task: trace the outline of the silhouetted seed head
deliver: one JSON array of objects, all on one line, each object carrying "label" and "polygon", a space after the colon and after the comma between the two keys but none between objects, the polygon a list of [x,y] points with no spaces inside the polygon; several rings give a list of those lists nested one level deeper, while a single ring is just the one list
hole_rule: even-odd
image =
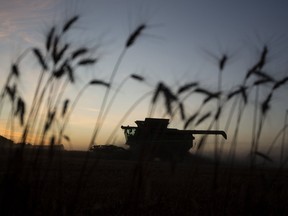
[{"label": "silhouetted seed head", "polygon": [[165,101],[165,105],[167,112],[167,113],[172,114],[172,102],[177,101],[178,101],[178,99],[172,92],[168,87],[161,82],[158,83],[160,84],[158,84],[153,97],[152,100],[152,104],[156,103],[157,100],[161,92],[164,96]]},{"label": "silhouetted seed head", "polygon": [[135,74],[131,74],[130,77],[137,80],[141,82],[145,80],[142,76]]},{"label": "silhouetted seed head", "polygon": [[47,52],[49,52],[51,47],[54,34],[55,30],[55,27],[52,27],[50,31],[47,36],[46,44],[46,48]]},{"label": "silhouetted seed head", "polygon": [[86,48],[81,48],[79,49],[78,49],[73,52],[72,51],[71,58],[72,60],[78,57],[79,56],[80,56],[87,53],[88,51],[88,49]]},{"label": "silhouetted seed head", "polygon": [[273,90],[275,90],[282,86],[283,85],[287,82],[288,82],[288,77],[286,77],[281,80],[275,83],[273,87]]},{"label": "silhouetted seed head", "polygon": [[164,94],[164,96],[170,100],[171,101],[177,101],[178,99],[176,95],[166,86],[164,86],[164,88],[162,90]]},{"label": "silhouetted seed head", "polygon": [[162,89],[162,93],[164,94],[165,102],[165,106],[168,114],[169,113],[171,116],[172,112],[172,104],[173,102],[178,100],[178,99],[167,86],[164,85]]},{"label": "silhouetted seed head", "polygon": [[185,129],[194,121],[199,114],[197,111],[196,113],[191,116],[185,123],[184,128]]},{"label": "silhouetted seed head", "polygon": [[44,59],[43,55],[42,55],[40,50],[37,48],[33,48],[33,52],[37,58],[38,61],[41,66],[42,66],[43,70],[48,70],[48,67],[45,60]]},{"label": "silhouetted seed head", "polygon": [[191,89],[192,88],[198,86],[198,82],[193,82],[186,84],[180,87],[178,90],[177,94],[180,94]]},{"label": "silhouetted seed head", "polygon": [[101,80],[92,80],[92,82],[91,80],[89,84],[92,85],[102,85],[108,88],[110,87],[110,84]]},{"label": "silhouetted seed head", "polygon": [[65,73],[65,69],[66,65],[59,68],[59,69],[53,72],[54,77],[57,79],[61,78]]},{"label": "silhouetted seed head", "polygon": [[53,48],[52,53],[52,57],[55,64],[57,64],[58,47],[59,41],[60,40],[59,36],[56,35],[54,39]]},{"label": "silhouetted seed head", "polygon": [[16,64],[12,64],[11,71],[11,72],[14,76],[19,77],[19,73],[20,75],[18,67]]},{"label": "silhouetted seed head", "polygon": [[152,100],[152,104],[155,104],[159,96],[159,95],[163,88],[163,83],[159,82],[156,89],[155,90]]},{"label": "silhouetted seed head", "polygon": [[63,118],[65,114],[66,114],[70,100],[69,102],[69,99],[66,99],[64,102],[62,112],[62,116]]},{"label": "silhouetted seed head", "polygon": [[260,59],[258,63],[258,67],[261,69],[262,69],[266,62],[268,51],[268,47],[265,45],[263,48],[260,58]]},{"label": "silhouetted seed head", "polygon": [[5,89],[11,101],[14,102],[16,95],[17,88],[15,84],[14,83],[13,87],[6,86],[6,88]]},{"label": "silhouetted seed head", "polygon": [[71,19],[67,21],[63,27],[62,33],[63,32],[64,33],[69,30],[69,29],[79,18],[79,16],[77,15],[71,18]]},{"label": "silhouetted seed head", "polygon": [[53,111],[48,113],[48,121],[51,122],[53,121],[56,113],[56,110]]},{"label": "silhouetted seed head", "polygon": [[147,26],[144,24],[142,24],[138,26],[135,30],[128,38],[126,42],[125,47],[128,48],[134,44],[136,40],[141,34]]},{"label": "silhouetted seed head", "polygon": [[265,115],[270,108],[270,104],[272,96],[272,91],[267,97],[263,103],[262,102],[261,108],[262,114]]},{"label": "silhouetted seed head", "polygon": [[198,125],[211,116],[211,112],[209,112],[205,114],[197,121],[198,122],[194,125],[197,126]]},{"label": "silhouetted seed head", "polygon": [[70,82],[73,83],[75,82],[74,73],[72,67],[67,63],[66,65],[65,63],[64,70],[66,70],[67,71]]},{"label": "silhouetted seed head", "polygon": [[70,142],[70,140],[69,136],[65,135],[62,137],[68,142]]},{"label": "silhouetted seed head", "polygon": [[227,55],[224,54],[220,60],[219,61],[219,68],[221,72],[224,68],[228,58]]},{"label": "silhouetted seed head", "polygon": [[57,53],[55,53],[55,60],[54,58],[55,63],[58,63],[59,61],[63,56],[69,47],[69,44],[65,44],[65,46]]},{"label": "silhouetted seed head", "polygon": [[19,97],[17,101],[17,105],[14,115],[17,115],[20,111],[22,109],[23,103],[22,99]]},{"label": "silhouetted seed head", "polygon": [[85,65],[91,65],[96,63],[98,59],[92,59],[86,58],[88,59],[83,59],[78,62],[78,65],[84,66]]},{"label": "silhouetted seed head", "polygon": [[53,72],[54,77],[57,79],[61,78],[66,72],[68,76],[70,82],[73,83],[75,82],[74,76],[74,72],[71,66],[70,66],[68,61],[66,61],[58,68],[60,69],[58,69]]},{"label": "silhouetted seed head", "polygon": [[22,98],[19,97],[17,101],[17,106],[16,110],[14,114],[15,116],[19,115],[20,125],[23,126],[24,124],[25,107],[25,103],[22,99]]},{"label": "silhouetted seed head", "polygon": [[52,124],[56,113],[55,109],[54,111],[50,112],[52,111],[49,111],[48,114],[45,126],[44,129],[45,134],[47,131],[48,131]]}]

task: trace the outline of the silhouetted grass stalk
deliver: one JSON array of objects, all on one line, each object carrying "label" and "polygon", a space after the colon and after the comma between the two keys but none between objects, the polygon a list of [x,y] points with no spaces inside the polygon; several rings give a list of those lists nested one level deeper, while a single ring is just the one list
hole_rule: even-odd
[{"label": "silhouetted grass stalk", "polygon": [[[217,90],[219,93],[219,95],[217,99],[217,111],[215,115],[215,129],[218,130],[219,130],[220,120],[221,110],[222,96],[221,98],[222,86],[222,82],[223,70],[227,60],[227,58],[225,54],[221,60],[220,58],[219,64],[218,79],[218,83]],[[218,136],[215,136],[214,153],[214,161],[215,165],[214,168],[214,176],[213,185],[214,191],[213,189],[214,195],[214,200],[213,205],[214,209],[216,208],[215,204],[216,198],[216,190],[218,186],[218,172],[221,155],[219,154],[221,151],[221,149],[219,149],[219,140]]]},{"label": "silhouetted grass stalk", "polygon": [[[145,24],[141,24],[130,34],[125,44],[125,46],[119,56],[115,64],[108,82],[112,86],[114,82],[115,77],[117,73],[121,63],[128,49],[134,44],[137,39],[142,33],[145,30],[146,26]],[[101,104],[99,113],[97,117],[96,122],[91,139],[88,149],[90,149],[93,144],[94,144],[97,137],[97,135],[103,123],[103,113],[105,113],[105,109],[109,110],[110,108],[108,107],[106,108],[106,104],[109,96],[110,91],[110,87],[106,89],[104,97]]]},{"label": "silhouetted grass stalk", "polygon": [[82,88],[78,93],[73,102],[68,110],[64,112],[64,118],[63,123],[60,129],[58,137],[58,144],[61,144],[61,142],[63,135],[65,129],[70,118],[72,113],[74,110],[76,106],[79,101],[79,100],[87,88],[92,85],[102,85],[107,87],[108,89],[110,86],[110,84],[99,80],[93,80],[91,81],[82,87]]},{"label": "silhouetted grass stalk", "polygon": [[[102,120],[102,116],[104,112],[105,107],[107,102],[110,91],[110,88],[106,89],[104,97],[101,104],[99,113],[97,117],[96,122],[92,135],[88,148],[89,150],[93,144],[94,144],[102,124],[103,124]],[[118,58],[111,75],[109,79],[109,82],[112,86],[114,79],[114,78],[118,70],[124,56],[126,52],[126,47],[121,53],[119,57]]]},{"label": "silhouetted grass stalk", "polygon": [[285,127],[286,127],[286,126],[288,123],[287,121],[288,117],[288,110],[286,110],[284,121],[284,125],[283,128],[285,128],[283,133],[282,138],[281,146],[280,157],[280,163],[283,163],[285,150],[286,140],[286,131],[287,131]]},{"label": "silhouetted grass stalk", "polygon": [[119,121],[118,124],[117,123],[114,129],[113,129],[110,135],[105,143],[108,144],[112,141],[116,133],[119,129],[121,125],[127,118],[136,107],[145,99],[149,96],[152,95],[153,91],[150,91],[148,92],[143,95],[130,106],[130,107]]},{"label": "silhouetted grass stalk", "polygon": [[258,113],[259,94],[259,86],[256,86],[255,96],[254,109],[252,131],[252,136],[251,145],[250,154],[251,158],[250,165],[251,169],[253,169],[256,158],[256,155],[254,154],[257,150],[257,134],[256,136],[257,131]]},{"label": "silhouetted grass stalk", "polygon": [[1,118],[2,111],[4,104],[4,99],[6,92],[7,94],[6,89],[9,85],[13,77],[16,77],[14,78],[18,79],[20,75],[19,66],[20,63],[23,58],[27,55],[30,50],[31,49],[26,49],[17,59],[14,64],[13,62],[11,66],[10,72],[9,72],[0,94],[0,116]]},{"label": "silhouetted grass stalk", "polygon": [[[145,79],[140,76],[135,74],[132,74],[130,75],[122,80],[122,81],[118,86],[114,92],[114,93],[109,102],[107,105],[107,107],[104,113],[103,114],[102,123],[104,123],[109,113],[110,109],[111,109],[116,98],[118,94],[122,88],[126,83],[129,79],[133,78],[139,81],[143,82],[144,80]],[[104,124],[101,124],[98,129],[98,133],[100,131],[101,127]]]},{"label": "silhouetted grass stalk", "polygon": [[[46,83],[42,89],[43,90],[38,89],[38,85],[37,88],[37,90],[41,92],[39,96],[39,98],[37,98],[38,92],[36,92],[35,90],[34,97],[32,104],[33,105],[31,108],[25,125],[24,128],[21,139],[21,143],[25,144],[26,143],[27,135],[31,133],[31,127],[33,127],[32,129],[34,130],[34,128],[37,124],[37,121],[40,115],[39,116],[39,111],[40,113],[42,107],[43,107],[43,112],[44,111],[45,111],[47,107],[44,107],[43,106],[43,101],[45,98],[45,94],[48,87],[53,78],[54,77],[50,76]],[[42,78],[40,78],[40,85],[42,82]],[[38,125],[43,125],[40,123],[38,123]],[[35,102],[34,104],[34,100],[35,98]]]}]

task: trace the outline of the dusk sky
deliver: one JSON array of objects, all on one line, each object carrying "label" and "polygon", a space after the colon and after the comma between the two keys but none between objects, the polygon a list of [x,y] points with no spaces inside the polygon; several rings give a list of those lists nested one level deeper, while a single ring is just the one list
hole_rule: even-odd
[{"label": "dusk sky", "polygon": [[[47,34],[52,25],[62,25],[71,17],[76,14],[80,14],[80,19],[73,27],[70,33],[72,40],[79,46],[94,47],[94,56],[99,57],[99,63],[79,70],[75,73],[76,83],[67,90],[67,97],[74,98],[81,88],[92,79],[108,80],[119,55],[123,49],[127,37],[142,23],[146,24],[147,28],[132,47],[128,49],[117,73],[111,89],[112,96],[119,85],[129,74],[138,74],[145,77],[146,83],[140,83],[135,80],[129,80],[120,91],[96,141],[97,144],[103,144],[109,134],[132,104],[144,94],[154,89],[158,82],[162,81],[175,91],[182,85],[194,81],[200,82],[201,87],[217,92],[218,61],[224,54],[228,56],[227,64],[223,72],[223,91],[228,91],[240,84],[248,71],[258,59],[264,46],[268,47],[267,64],[263,70],[277,80],[288,75],[288,30],[287,26],[288,14],[288,2],[284,0],[269,1],[253,0],[232,1],[226,0],[149,0],[143,1],[121,0],[44,0],[1,0],[0,11],[0,84],[1,90],[9,71],[12,62],[27,48],[36,46],[42,48]],[[98,87],[89,87],[77,105],[65,134],[70,134],[72,149],[87,149],[104,93],[104,88]],[[287,85],[273,95],[271,111],[268,115],[263,130],[263,138],[269,145],[284,123],[285,112],[288,108]],[[21,64],[22,72],[18,88],[21,94],[27,102],[31,99],[36,86],[39,70],[37,63],[31,56],[27,56],[27,62]],[[151,95],[135,109],[123,123],[125,125],[134,125],[134,121],[147,117]],[[241,143],[250,142],[254,95],[248,101],[250,107],[243,121],[244,126],[241,133]],[[191,115],[199,106],[198,97],[192,97],[186,104],[187,116]],[[5,129],[7,116],[1,115],[0,129],[2,136]],[[160,103],[153,117],[163,117],[164,107]],[[123,143],[124,136],[120,128],[115,139],[115,143]],[[184,128],[178,117],[171,123],[171,127]],[[260,93],[264,98],[271,86],[263,88]],[[206,129],[208,125],[204,124],[195,129]],[[71,146],[65,143],[68,150]],[[7,104],[5,112],[10,108]],[[223,122],[219,128],[225,127]]]}]

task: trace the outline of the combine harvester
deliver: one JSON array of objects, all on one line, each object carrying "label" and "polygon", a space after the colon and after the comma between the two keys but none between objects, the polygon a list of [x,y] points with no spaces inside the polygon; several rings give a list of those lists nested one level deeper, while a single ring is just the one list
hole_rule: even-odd
[{"label": "combine harvester", "polygon": [[120,126],[124,130],[124,134],[126,139],[126,144],[130,147],[130,151],[134,159],[139,158],[150,160],[157,158],[164,160],[182,160],[188,152],[193,146],[193,140],[196,138],[192,135],[221,135],[227,140],[227,136],[225,132],[220,130],[180,130],[173,128],[168,128],[169,119],[146,118],[144,121],[139,120],[135,121],[137,126]]}]

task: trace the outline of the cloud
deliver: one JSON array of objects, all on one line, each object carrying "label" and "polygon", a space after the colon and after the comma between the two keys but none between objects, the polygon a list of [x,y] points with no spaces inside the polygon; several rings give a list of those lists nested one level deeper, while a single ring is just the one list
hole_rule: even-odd
[{"label": "cloud", "polygon": [[84,108],[80,108],[83,110],[93,112],[99,112],[99,109],[86,107]]}]

